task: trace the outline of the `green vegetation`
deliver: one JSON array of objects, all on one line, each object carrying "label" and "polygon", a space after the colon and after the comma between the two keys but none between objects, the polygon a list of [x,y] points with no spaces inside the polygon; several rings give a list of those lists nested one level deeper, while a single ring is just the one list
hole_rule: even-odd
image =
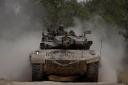
[{"label": "green vegetation", "polygon": [[[52,26],[54,28],[60,24],[63,23],[65,27],[67,27],[73,25],[73,18],[76,17],[80,18],[82,20],[87,20],[91,18],[93,16],[97,15],[102,16],[104,20],[108,23],[112,24],[116,24],[116,25],[120,26],[120,29],[124,29],[128,30],[128,0],[89,0],[88,2],[84,2],[78,3],[77,0],[39,0],[42,2],[40,2],[45,9],[46,15],[44,19],[45,26],[47,27]],[[126,31],[124,38],[128,33]]]},{"label": "green vegetation", "polygon": [[58,25],[63,23],[63,24],[65,27],[70,26],[73,24],[73,19],[74,17],[78,17],[83,20],[89,18],[90,14],[86,6],[85,6],[81,3],[79,3],[75,0],[41,0],[41,2],[44,8],[45,8],[46,16],[44,22],[46,26],[47,27],[51,25],[52,25],[53,28],[57,26],[58,26]]}]

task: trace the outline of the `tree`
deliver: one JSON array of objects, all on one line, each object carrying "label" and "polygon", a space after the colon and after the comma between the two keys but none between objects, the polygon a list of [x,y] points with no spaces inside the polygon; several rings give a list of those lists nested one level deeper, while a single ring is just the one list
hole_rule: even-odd
[{"label": "tree", "polygon": [[89,14],[89,12],[86,6],[85,6],[81,3],[79,3],[75,0],[42,0],[40,1],[45,10],[46,14],[45,18],[43,19],[46,27],[52,26],[52,28],[56,28],[58,25],[62,24],[66,27],[74,25],[73,24],[73,18],[75,17],[79,17],[80,19],[84,19],[83,20],[88,18]]}]

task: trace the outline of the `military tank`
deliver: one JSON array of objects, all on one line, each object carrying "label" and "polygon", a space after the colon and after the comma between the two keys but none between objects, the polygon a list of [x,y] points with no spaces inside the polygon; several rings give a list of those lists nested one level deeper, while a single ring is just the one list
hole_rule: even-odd
[{"label": "military tank", "polygon": [[90,46],[94,43],[92,41],[88,41],[86,37],[86,35],[91,33],[91,31],[87,31],[85,32],[81,35],[77,36],[73,30],[72,30],[68,32],[64,30],[63,26],[59,26],[58,29],[52,30],[54,29],[48,29],[46,33],[42,33],[42,39],[40,45],[40,49],[35,51],[30,54],[30,59],[32,66],[32,81],[43,81],[47,80],[54,81],[66,81],[66,82],[70,81],[75,82],[79,81],[90,82],[97,82],[98,80],[98,68],[99,64],[100,56],[97,55],[94,50],[90,50]]}]

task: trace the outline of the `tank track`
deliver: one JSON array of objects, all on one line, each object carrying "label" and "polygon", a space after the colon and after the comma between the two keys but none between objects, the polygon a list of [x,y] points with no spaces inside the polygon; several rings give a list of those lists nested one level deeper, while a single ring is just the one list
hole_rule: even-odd
[{"label": "tank track", "polygon": [[98,69],[99,63],[97,62],[93,63],[91,63],[87,65],[87,71],[86,75],[87,77],[86,78],[88,82],[97,82],[98,80]]},{"label": "tank track", "polygon": [[44,77],[43,72],[43,65],[41,64],[32,64],[32,81],[43,81],[43,75]]}]

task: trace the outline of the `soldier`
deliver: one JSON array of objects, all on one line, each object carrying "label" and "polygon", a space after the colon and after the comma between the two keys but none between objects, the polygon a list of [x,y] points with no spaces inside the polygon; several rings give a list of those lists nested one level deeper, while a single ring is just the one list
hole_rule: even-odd
[{"label": "soldier", "polygon": [[57,35],[64,35],[65,33],[63,25],[59,25],[59,28],[57,30]]},{"label": "soldier", "polygon": [[75,32],[72,30],[69,32],[70,37],[71,36],[76,36]]},{"label": "soldier", "polygon": [[42,34],[42,42],[45,41],[45,36],[43,31]]}]

